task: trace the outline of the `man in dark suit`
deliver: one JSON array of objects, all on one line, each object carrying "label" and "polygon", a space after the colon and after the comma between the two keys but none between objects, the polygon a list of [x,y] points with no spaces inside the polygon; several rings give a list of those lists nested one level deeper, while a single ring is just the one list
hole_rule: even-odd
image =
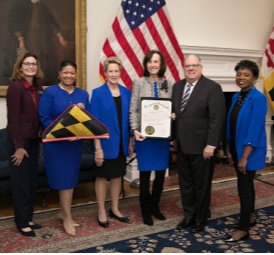
[{"label": "man in dark suit", "polygon": [[176,115],[175,124],[175,136],[177,152],[177,159],[181,196],[183,204],[184,218],[177,226],[177,230],[192,226],[191,232],[195,233],[204,230],[206,224],[210,201],[211,191],[211,184],[214,167],[214,153],[215,149],[218,145],[221,134],[223,130],[225,117],[225,99],[220,85],[202,75],[202,71],[203,67],[199,57],[195,55],[190,55],[185,60],[185,64],[184,69],[185,79],[174,84],[172,97],[173,111]]}]

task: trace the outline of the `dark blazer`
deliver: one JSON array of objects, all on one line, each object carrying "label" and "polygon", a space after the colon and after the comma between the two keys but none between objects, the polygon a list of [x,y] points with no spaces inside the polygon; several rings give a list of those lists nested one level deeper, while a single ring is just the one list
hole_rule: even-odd
[{"label": "dark blazer", "polygon": [[[106,83],[100,87],[93,90],[92,95],[90,107],[90,113],[96,118],[104,124],[109,130],[110,138],[108,139],[101,139],[101,144],[104,154],[104,159],[112,159],[117,158],[119,153],[120,132],[118,120],[118,116],[115,103],[107,84]],[[124,155],[128,157],[129,147],[130,128],[129,123],[129,109],[130,103],[131,93],[129,89],[120,85],[119,86],[121,96],[122,108],[122,132]]]},{"label": "dark blazer", "polygon": [[[23,138],[37,138],[40,125],[37,109],[36,108],[33,99],[29,90],[25,88],[21,80],[16,80],[9,85],[7,92],[6,100],[7,104],[7,116],[8,120],[7,125],[7,131],[9,134],[15,148],[23,148]],[[36,85],[35,87],[37,106],[38,104],[43,92],[42,86]]]},{"label": "dark blazer", "polygon": [[[251,146],[254,148],[248,158],[247,163],[246,169],[250,171],[253,170],[259,170],[265,167],[265,160],[267,147],[266,140],[265,122],[265,118],[267,111],[267,101],[265,96],[254,87],[253,87],[248,94],[247,98],[242,106],[237,118],[236,135],[235,141],[237,154],[239,161],[241,159],[245,146]],[[238,93],[233,96],[232,100],[232,104],[228,114],[227,121],[227,139],[230,145],[231,145],[232,136],[231,135],[230,120],[231,112],[233,108],[239,97],[240,93]]]},{"label": "dark blazer", "polygon": [[180,111],[180,107],[183,93],[186,83],[185,79],[174,84],[172,100],[173,106],[173,111],[176,115],[175,124],[175,137],[180,143],[181,150],[186,154],[202,154],[205,147],[209,145],[217,147],[219,142],[220,137],[224,127],[225,113],[225,109],[226,109],[224,96],[220,85],[211,80],[206,78],[202,75],[195,86],[187,103],[183,111]]}]

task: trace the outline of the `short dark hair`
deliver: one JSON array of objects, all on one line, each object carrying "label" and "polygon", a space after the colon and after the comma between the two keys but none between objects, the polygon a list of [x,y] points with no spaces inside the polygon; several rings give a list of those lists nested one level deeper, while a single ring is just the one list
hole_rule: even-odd
[{"label": "short dark hair", "polygon": [[63,60],[60,64],[59,71],[62,71],[63,68],[67,66],[71,66],[75,68],[75,71],[77,71],[77,67],[76,63],[70,60]]},{"label": "short dark hair", "polygon": [[161,64],[160,65],[160,69],[158,75],[159,77],[163,77],[165,73],[166,69],[166,63],[165,59],[163,55],[160,51],[156,50],[150,50],[145,56],[143,62],[144,71],[143,75],[146,77],[150,76],[149,75],[149,73],[147,69],[147,62],[152,58],[153,54],[158,54],[160,57]]},{"label": "short dark hair", "polygon": [[241,61],[236,65],[234,69],[236,72],[240,69],[249,69],[252,73],[254,77],[258,78],[259,76],[259,69],[258,65],[254,62],[250,60],[243,60]]}]

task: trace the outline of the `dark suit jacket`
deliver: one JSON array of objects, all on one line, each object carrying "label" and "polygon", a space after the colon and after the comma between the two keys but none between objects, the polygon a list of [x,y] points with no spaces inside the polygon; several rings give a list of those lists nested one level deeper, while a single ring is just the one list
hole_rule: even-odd
[{"label": "dark suit jacket", "polygon": [[[7,93],[6,99],[7,103],[7,114],[8,118],[7,127],[7,131],[9,134],[15,148],[23,148],[23,138],[37,138],[40,125],[38,113],[29,90],[25,88],[21,80],[18,80],[11,83],[8,88]],[[35,86],[37,105],[41,97],[43,89],[39,84]]]},{"label": "dark suit jacket", "polygon": [[211,80],[206,78],[202,75],[195,86],[187,103],[183,111],[180,112],[181,101],[186,81],[185,79],[174,84],[172,100],[173,106],[173,111],[176,115],[175,126],[175,137],[180,144],[181,150],[186,154],[202,154],[205,147],[209,145],[217,147],[219,142],[220,137],[224,127],[225,113],[225,99],[220,85]]}]

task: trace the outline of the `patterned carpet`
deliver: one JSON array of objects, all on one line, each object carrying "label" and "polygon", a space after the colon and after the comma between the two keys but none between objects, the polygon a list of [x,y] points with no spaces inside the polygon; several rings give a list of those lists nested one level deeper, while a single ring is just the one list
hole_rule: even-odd
[{"label": "patterned carpet", "polygon": [[231,232],[235,229],[230,225],[236,221],[236,215],[211,220],[203,232],[194,234],[189,231],[190,228],[182,230],[178,230],[174,229],[153,234],[140,236],[113,243],[77,251],[77,253],[225,253],[270,253],[274,252],[274,206],[272,206],[256,210],[257,220],[256,226],[252,227],[250,231],[250,239],[236,243],[230,244],[221,241]]},{"label": "patterned carpet", "polygon": [[[173,231],[177,224],[182,218],[182,213],[180,195],[178,190],[164,192],[161,203],[161,209],[168,219],[164,221],[156,221],[153,227],[145,226],[142,222],[139,205],[138,197],[123,199],[120,203],[121,211],[130,218],[130,224],[123,223],[109,218],[110,226],[107,230],[96,224],[96,216],[97,204],[89,204],[76,207],[72,210],[74,219],[82,225],[77,230],[77,237],[66,235],[56,217],[56,211],[43,212],[35,215],[35,222],[42,224],[44,228],[36,231],[37,237],[33,238],[24,237],[19,234],[12,219],[5,219],[0,221],[0,252],[8,253],[13,252],[43,253],[74,252],[94,247],[102,247],[103,245],[112,244],[123,240],[132,239],[136,240],[153,234],[158,235],[161,231],[161,234],[168,235],[167,231]],[[239,202],[237,194],[236,180],[226,182],[214,183],[212,192],[211,209],[212,214],[211,220],[232,215],[239,212]],[[264,208],[274,205],[274,187],[259,181],[255,180],[256,192],[256,208]],[[214,225],[210,220],[206,233],[201,233],[200,242],[207,242],[210,235],[214,235],[215,232],[220,230],[224,231],[223,226],[219,229],[212,227]],[[274,174],[270,174],[259,177],[260,179],[274,184]],[[269,216],[257,215],[261,221],[261,217],[265,217],[265,220],[271,220]],[[273,228],[269,239],[274,240],[274,232]],[[175,234],[179,237],[184,238],[182,231]],[[228,229],[222,234],[228,234],[230,230]],[[231,218],[225,218],[226,223]],[[184,250],[182,246],[176,249]],[[107,203],[108,209],[111,203]],[[262,214],[267,212],[260,211]],[[164,247],[161,251],[165,252]],[[256,237],[256,233],[252,236]]]}]

